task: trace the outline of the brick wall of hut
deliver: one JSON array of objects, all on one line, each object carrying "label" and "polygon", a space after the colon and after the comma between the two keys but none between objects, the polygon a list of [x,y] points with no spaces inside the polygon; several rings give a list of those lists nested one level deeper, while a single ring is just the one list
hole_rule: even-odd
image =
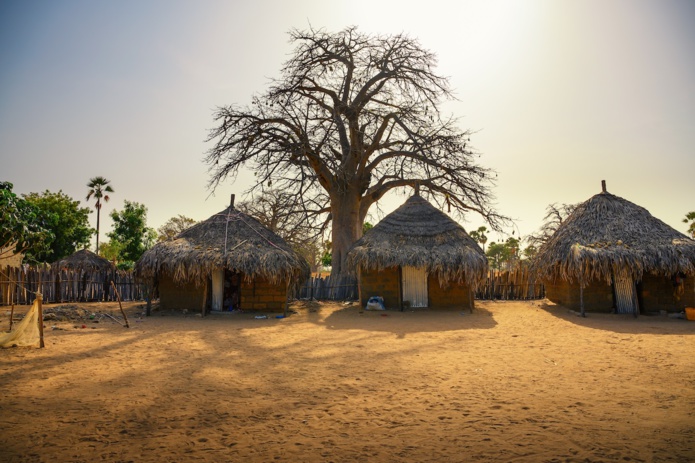
[{"label": "brick wall of hut", "polygon": [[436,275],[429,275],[428,280],[428,289],[430,306],[433,308],[444,309],[472,309],[471,304],[473,301],[470,289],[464,282],[460,284],[452,282],[445,287],[440,286],[439,281]]},{"label": "brick wall of hut", "polygon": [[[384,304],[387,309],[399,310],[402,306],[401,285],[401,274],[398,267],[391,267],[380,271],[361,268],[359,288],[360,296],[360,304],[364,307],[371,296],[381,296],[384,300]],[[441,287],[437,275],[428,275],[428,307],[439,309],[469,309],[471,305],[471,297],[470,290],[467,285],[451,283],[445,287]]]},{"label": "brick wall of hut", "polygon": [[[583,296],[585,311],[612,313],[614,306],[613,286],[601,280],[593,280],[584,287]],[[548,299],[558,304],[573,310],[580,311],[580,289],[577,281],[569,282],[562,280],[545,281],[545,292]]]},{"label": "brick wall of hut", "polygon": [[400,282],[400,272],[398,267],[390,267],[379,271],[371,269],[362,268],[360,272],[359,284],[360,304],[365,307],[369,298],[373,296],[381,296],[384,300],[384,304],[387,309],[400,309],[401,305]]},{"label": "brick wall of hut", "polygon": [[180,284],[175,283],[171,278],[166,277],[162,277],[159,281],[160,308],[163,310],[178,310],[187,309],[193,311],[201,311],[202,309],[205,286],[201,284],[198,286],[192,283]]},{"label": "brick wall of hut", "polygon": [[283,312],[287,299],[287,291],[286,280],[279,283],[274,283],[262,278],[256,278],[251,283],[242,278],[240,293],[240,304],[242,310],[254,310],[276,312]]},{"label": "brick wall of hut", "polygon": [[[276,312],[284,312],[287,297],[286,281],[274,284],[263,278],[256,278],[250,282],[241,277],[240,294],[240,306],[242,310],[252,310]],[[209,311],[211,300],[211,289],[209,280],[207,294],[205,290],[205,285],[196,286],[194,283],[176,284],[169,278],[164,277],[159,280],[160,308],[164,310],[178,310],[187,309],[193,311],[202,310],[203,298],[206,297],[205,306]]]},{"label": "brick wall of hut", "polygon": [[[685,277],[677,285],[671,277],[647,274],[637,286],[637,292],[641,313],[665,311],[670,312],[681,312],[686,307],[695,307],[695,277]],[[615,305],[613,286],[603,281],[593,281],[584,288],[584,302],[585,310],[595,312],[613,312]],[[580,296],[579,285],[575,282],[569,283],[565,281],[545,281],[546,296],[549,300],[574,310],[580,310]]]},{"label": "brick wall of hut", "polygon": [[642,281],[638,288],[639,299],[642,311],[653,312],[664,310],[670,312],[681,312],[686,307],[695,307],[695,276],[684,277],[678,283],[672,278],[664,276],[654,275],[649,274],[644,276]]}]

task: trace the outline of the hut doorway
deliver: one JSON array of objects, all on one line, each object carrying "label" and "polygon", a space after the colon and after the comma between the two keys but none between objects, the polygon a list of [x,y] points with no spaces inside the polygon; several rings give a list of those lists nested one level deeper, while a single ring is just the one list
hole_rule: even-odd
[{"label": "hut doorway", "polygon": [[241,273],[225,269],[218,269],[213,271],[211,276],[212,284],[212,300],[211,309],[214,311],[238,310],[240,307],[241,293]]},{"label": "hut doorway", "polygon": [[225,309],[230,310],[239,310],[241,297],[240,291],[241,287],[241,274],[235,271],[225,270],[224,291],[224,298],[223,300]]},{"label": "hut doorway", "polygon": [[635,313],[636,311],[637,298],[634,281],[626,272],[622,272],[614,277],[616,312],[626,314]]},{"label": "hut doorway", "polygon": [[418,307],[422,308],[428,306],[427,273],[425,267],[402,266],[402,288],[403,302],[408,301],[410,306],[414,308]]}]

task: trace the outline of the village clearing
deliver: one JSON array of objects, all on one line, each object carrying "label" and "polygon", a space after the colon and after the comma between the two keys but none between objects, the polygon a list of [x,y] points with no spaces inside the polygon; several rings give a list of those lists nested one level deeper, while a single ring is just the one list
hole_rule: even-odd
[{"label": "village clearing", "polygon": [[[124,303],[131,327],[126,328],[112,319],[120,316],[118,303],[70,304],[82,311],[77,319],[60,315],[45,322],[45,348],[12,348],[0,350],[0,460],[4,462],[274,462],[614,462],[689,462],[695,460],[695,322],[664,316],[627,316],[590,313],[585,319],[545,300],[529,302],[476,302],[476,311],[362,311],[357,304],[296,302],[288,318],[256,318],[257,314],[233,313],[201,317],[195,313],[155,311],[145,318],[143,303]],[[7,331],[10,307],[1,307],[0,329]]]}]

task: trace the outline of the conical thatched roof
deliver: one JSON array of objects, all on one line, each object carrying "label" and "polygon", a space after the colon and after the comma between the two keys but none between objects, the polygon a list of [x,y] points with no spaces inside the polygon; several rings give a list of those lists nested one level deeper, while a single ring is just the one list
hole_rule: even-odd
[{"label": "conical thatched roof", "polygon": [[425,267],[429,273],[436,273],[441,283],[466,281],[469,285],[474,286],[487,274],[488,262],[481,248],[466,232],[461,226],[417,194],[408,199],[404,204],[383,219],[352,246],[347,255],[347,264],[354,269],[360,266],[370,269],[382,269],[394,266],[404,266]]},{"label": "conical thatched roof", "polygon": [[52,264],[52,267],[59,269],[68,269],[78,271],[86,270],[91,271],[111,270],[115,268],[114,264],[110,261],[86,249],[83,249]]},{"label": "conical thatched roof", "polygon": [[652,216],[646,209],[624,199],[609,193],[604,190],[578,206],[574,211],[559,227],[550,240],[541,246],[533,264],[533,269],[541,278],[554,279],[560,278],[570,281],[589,281],[593,279],[601,279],[610,282],[614,273],[623,272],[638,281],[644,273],[671,275],[681,272],[689,274],[695,273],[695,241]]},{"label": "conical thatched roof", "polygon": [[156,275],[165,274],[170,275],[177,282],[194,282],[199,283],[205,280],[213,270],[223,268],[242,272],[248,280],[261,275],[274,283],[285,279],[294,280],[307,278],[310,272],[308,263],[300,256],[280,237],[263,226],[255,219],[230,207],[222,211],[180,233],[172,240],[161,242],[145,252],[135,266],[136,273],[140,278],[151,279]]}]

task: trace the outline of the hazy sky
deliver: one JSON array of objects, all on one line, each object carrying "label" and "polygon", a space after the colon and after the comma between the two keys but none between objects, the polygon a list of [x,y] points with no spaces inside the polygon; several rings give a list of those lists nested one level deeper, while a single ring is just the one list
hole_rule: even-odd
[{"label": "hazy sky", "polygon": [[[600,191],[600,180],[607,180],[608,191],[640,205],[676,229],[686,231],[682,220],[695,206],[695,2],[691,0],[527,0],[501,1],[259,0],[246,1],[114,0],[0,0],[0,180],[14,182],[16,194],[60,190],[86,205],[87,181],[96,175],[108,178],[116,192],[102,210],[102,242],[112,225],[107,213],[122,209],[124,200],[140,202],[148,208],[148,225],[157,228],[179,213],[200,221],[227,207],[230,193],[242,194],[251,183],[248,175],[223,185],[212,195],[206,187],[209,177],[203,158],[209,146],[205,142],[216,106],[249,103],[252,95],[263,91],[291,53],[287,32],[293,28],[323,28],[334,32],[355,24],[362,32],[385,34],[406,32],[439,56],[439,73],[448,77],[459,101],[446,105],[445,112],[460,118],[461,128],[473,130],[472,144],[481,154],[480,163],[497,171],[496,203],[499,211],[517,220],[516,234],[526,235],[538,229],[549,203],[580,203]],[[379,204],[388,213],[407,197],[390,196]],[[469,231],[484,223],[472,214],[463,224]],[[491,241],[505,238],[493,232]]]}]

